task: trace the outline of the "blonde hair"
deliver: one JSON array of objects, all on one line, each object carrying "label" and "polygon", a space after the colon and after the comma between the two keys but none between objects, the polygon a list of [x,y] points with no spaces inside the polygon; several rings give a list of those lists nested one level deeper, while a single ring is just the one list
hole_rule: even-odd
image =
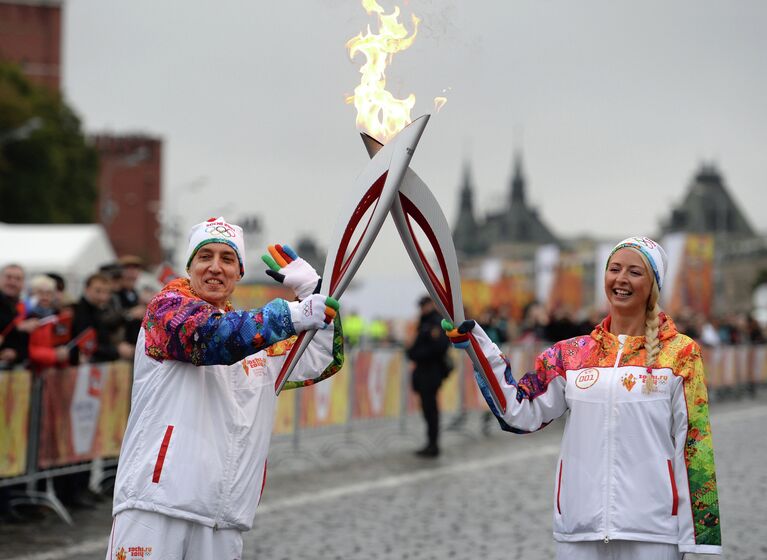
[{"label": "blonde hair", "polygon": [[647,376],[642,391],[647,394],[653,391],[655,383],[652,373],[652,369],[660,352],[660,342],[659,338],[660,322],[660,308],[659,304],[660,294],[660,290],[652,267],[646,256],[639,250],[632,247],[625,247],[638,254],[641,258],[652,282],[651,292],[647,304],[645,326],[645,344]]},{"label": "blonde hair", "polygon": [[647,307],[645,327],[645,343],[647,374],[647,378],[642,391],[649,394],[654,388],[654,379],[652,373],[652,368],[656,361],[660,350],[659,330],[660,328],[660,309],[658,302],[660,294],[657,283],[653,276],[653,284]]},{"label": "blonde hair", "polygon": [[46,291],[56,291],[56,282],[50,277],[46,275],[37,275],[30,280],[29,286],[31,291],[45,290]]}]

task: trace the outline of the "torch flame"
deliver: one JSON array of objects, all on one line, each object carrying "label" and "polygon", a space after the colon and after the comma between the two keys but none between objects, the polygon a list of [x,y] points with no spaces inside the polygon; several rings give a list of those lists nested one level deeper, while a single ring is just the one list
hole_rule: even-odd
[{"label": "torch flame", "polygon": [[443,96],[439,96],[434,99],[435,112],[439,112],[440,109],[446,104],[447,100],[447,98]]},{"label": "torch flame", "polygon": [[360,33],[346,43],[351,60],[357,53],[361,53],[367,58],[360,70],[362,77],[352,96],[347,97],[346,102],[353,103],[357,110],[356,124],[358,128],[384,143],[411,122],[410,113],[415,103],[415,97],[412,93],[403,99],[396,99],[386,88],[385,70],[394,54],[410,47],[416,36],[420,19],[412,14],[413,32],[409,37],[405,26],[397,21],[401,10],[396,6],[391,14],[385,14],[383,8],[374,0],[362,0],[362,4],[368,14],[376,13],[379,21],[379,32],[373,35],[368,24],[366,35]]}]

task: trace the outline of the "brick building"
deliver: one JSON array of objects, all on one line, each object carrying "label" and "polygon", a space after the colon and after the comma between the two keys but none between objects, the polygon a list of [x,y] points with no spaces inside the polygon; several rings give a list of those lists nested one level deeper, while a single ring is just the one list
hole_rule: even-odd
[{"label": "brick building", "polygon": [[159,216],[161,196],[162,145],[160,138],[143,135],[124,135],[102,134],[92,136],[91,140],[98,151],[100,159],[99,183],[99,194],[97,212],[98,221],[103,224],[118,256],[126,254],[139,255],[149,266],[163,262],[161,242],[161,229]]},{"label": "brick building", "polygon": [[22,0],[10,1],[0,0],[0,59],[18,63],[23,71],[31,80],[59,91],[61,82],[61,46],[62,4],[61,0]]}]

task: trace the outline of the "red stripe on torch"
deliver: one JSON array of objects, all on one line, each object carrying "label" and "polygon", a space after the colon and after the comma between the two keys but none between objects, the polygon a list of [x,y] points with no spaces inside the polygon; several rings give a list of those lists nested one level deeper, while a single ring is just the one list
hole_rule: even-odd
[{"label": "red stripe on torch", "polygon": [[444,281],[444,285],[437,276],[425,256],[416,237],[409,219],[406,220],[409,232],[424,267],[439,297],[452,319],[454,316],[454,312],[451,287],[444,256],[436,236],[428,221],[415,204],[400,192],[399,197],[406,218],[412,217],[426,235],[437,258]]},{"label": "red stripe on torch", "polygon": [[469,337],[472,346],[478,358],[486,379],[498,402],[501,408],[500,412],[504,413],[506,409],[507,403],[503,392],[495,376],[491,367],[474,336],[469,333]]},{"label": "red stripe on torch", "polygon": [[362,198],[355,209],[344,231],[335,260],[331,277],[330,284],[329,294],[332,298],[335,290],[348,267],[361,242],[364,238],[371,219],[372,219],[372,213],[369,219],[353,250],[344,261],[344,257],[352,236],[359,223],[367,211],[374,203],[377,205],[388,174],[388,170],[375,181]]}]

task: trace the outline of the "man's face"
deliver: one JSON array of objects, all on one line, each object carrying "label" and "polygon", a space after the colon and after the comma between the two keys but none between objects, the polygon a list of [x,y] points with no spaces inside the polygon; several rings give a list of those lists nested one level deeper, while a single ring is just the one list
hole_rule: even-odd
[{"label": "man's face", "polygon": [[97,279],[92,281],[90,285],[85,288],[84,294],[86,299],[93,305],[97,307],[102,308],[106,306],[111,296],[111,291],[109,283],[99,279]]},{"label": "man's face", "polygon": [[198,250],[194,256],[189,267],[192,288],[201,298],[221,309],[225,307],[227,300],[234,290],[235,285],[240,278],[240,267],[236,252],[232,247],[224,243],[208,243]]},{"label": "man's face", "polygon": [[427,315],[433,312],[437,308],[432,301],[428,300],[421,303],[419,307],[421,316]]},{"label": "man's face", "polygon": [[136,265],[130,264],[124,266],[122,270],[122,286],[126,288],[130,289],[134,288],[137,281],[141,273],[141,268]]},{"label": "man's face", "polygon": [[15,299],[19,297],[23,289],[24,283],[24,272],[20,267],[10,266],[0,272],[0,292],[11,298]]}]

